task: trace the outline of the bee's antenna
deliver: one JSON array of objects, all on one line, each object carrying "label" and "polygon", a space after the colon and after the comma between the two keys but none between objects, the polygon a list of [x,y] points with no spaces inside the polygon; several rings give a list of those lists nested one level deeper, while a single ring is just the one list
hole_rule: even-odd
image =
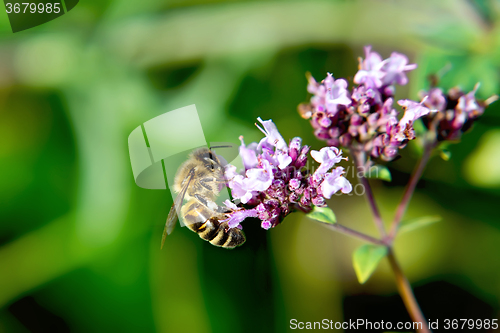
[{"label": "bee's antenna", "polygon": [[215,148],[231,148],[234,146],[229,146],[225,145],[227,146],[214,146],[210,147],[210,149]]}]

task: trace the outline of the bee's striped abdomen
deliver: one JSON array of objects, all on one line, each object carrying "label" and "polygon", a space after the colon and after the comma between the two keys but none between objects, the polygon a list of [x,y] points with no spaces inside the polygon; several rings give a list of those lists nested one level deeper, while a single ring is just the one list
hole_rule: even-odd
[{"label": "bee's striped abdomen", "polygon": [[227,222],[220,223],[216,236],[209,242],[213,245],[220,246],[226,248],[234,248],[243,244],[246,239],[244,233],[240,229],[234,228],[229,229]]},{"label": "bee's striped abdomen", "polygon": [[185,205],[182,212],[186,226],[190,229],[195,232],[203,239],[210,242],[213,245],[231,249],[241,245],[245,242],[246,239],[244,233],[240,229],[234,228],[229,228],[227,222],[219,222],[219,218],[224,218],[223,214],[216,214],[221,216],[216,217],[212,216],[217,213],[214,213],[205,206],[194,199]]},{"label": "bee's striped abdomen", "polygon": [[[210,219],[203,223],[196,231],[200,237],[201,238],[205,240],[209,241],[216,237],[218,231],[218,227],[216,227],[212,221],[212,219]],[[217,223],[218,225],[218,221],[214,221]]]}]

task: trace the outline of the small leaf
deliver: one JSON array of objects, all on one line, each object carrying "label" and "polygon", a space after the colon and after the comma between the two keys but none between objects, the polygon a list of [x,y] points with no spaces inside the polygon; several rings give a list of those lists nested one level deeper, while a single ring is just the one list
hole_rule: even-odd
[{"label": "small leaf", "polygon": [[450,160],[451,156],[451,152],[448,150],[446,149],[444,149],[440,151],[440,156],[443,160],[448,161]]},{"label": "small leaf", "polygon": [[407,232],[433,224],[442,220],[441,216],[435,215],[437,216],[425,216],[412,219],[401,222],[398,233],[403,233]]},{"label": "small leaf", "polygon": [[379,263],[387,254],[388,249],[384,246],[368,244],[366,244],[359,247],[353,254],[353,264],[359,283],[363,284],[368,280],[377,267]]},{"label": "small leaf", "polygon": [[379,179],[390,182],[392,181],[392,177],[390,172],[388,168],[384,166],[380,165],[374,165],[366,171],[364,176],[367,178]]},{"label": "small leaf", "polygon": [[336,222],[336,218],[334,213],[330,208],[326,207],[320,207],[314,206],[313,210],[309,213],[308,212],[307,217],[311,218],[311,219],[326,223],[333,224],[337,223]]}]

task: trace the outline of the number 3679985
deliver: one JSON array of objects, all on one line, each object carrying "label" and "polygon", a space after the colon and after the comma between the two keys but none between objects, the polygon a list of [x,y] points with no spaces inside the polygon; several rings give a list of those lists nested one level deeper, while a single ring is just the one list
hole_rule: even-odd
[{"label": "number 3679985", "polygon": [[6,11],[8,14],[13,13],[52,13],[59,13],[61,10],[60,3],[37,3],[39,4],[33,3],[6,3]]}]

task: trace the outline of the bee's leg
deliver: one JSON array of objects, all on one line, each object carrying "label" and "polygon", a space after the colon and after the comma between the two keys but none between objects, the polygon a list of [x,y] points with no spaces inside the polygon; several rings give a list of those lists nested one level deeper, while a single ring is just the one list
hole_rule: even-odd
[{"label": "bee's leg", "polygon": [[199,181],[200,185],[209,190],[211,191],[214,189],[209,185],[212,184],[217,184],[217,185],[221,184],[225,184],[228,182],[224,179],[223,179],[212,177],[207,177],[200,180]]},{"label": "bee's leg", "polygon": [[219,213],[226,213],[230,211],[228,208],[221,206],[217,206],[219,207],[215,210]]},{"label": "bee's leg", "polygon": [[194,197],[202,204],[206,207],[214,211],[218,211],[219,207],[215,202],[202,196],[198,194],[195,194]]},{"label": "bee's leg", "polygon": [[207,177],[200,180],[199,179],[199,184],[210,191],[213,191],[213,189],[209,184],[217,182],[216,181],[216,179],[212,177]]}]

